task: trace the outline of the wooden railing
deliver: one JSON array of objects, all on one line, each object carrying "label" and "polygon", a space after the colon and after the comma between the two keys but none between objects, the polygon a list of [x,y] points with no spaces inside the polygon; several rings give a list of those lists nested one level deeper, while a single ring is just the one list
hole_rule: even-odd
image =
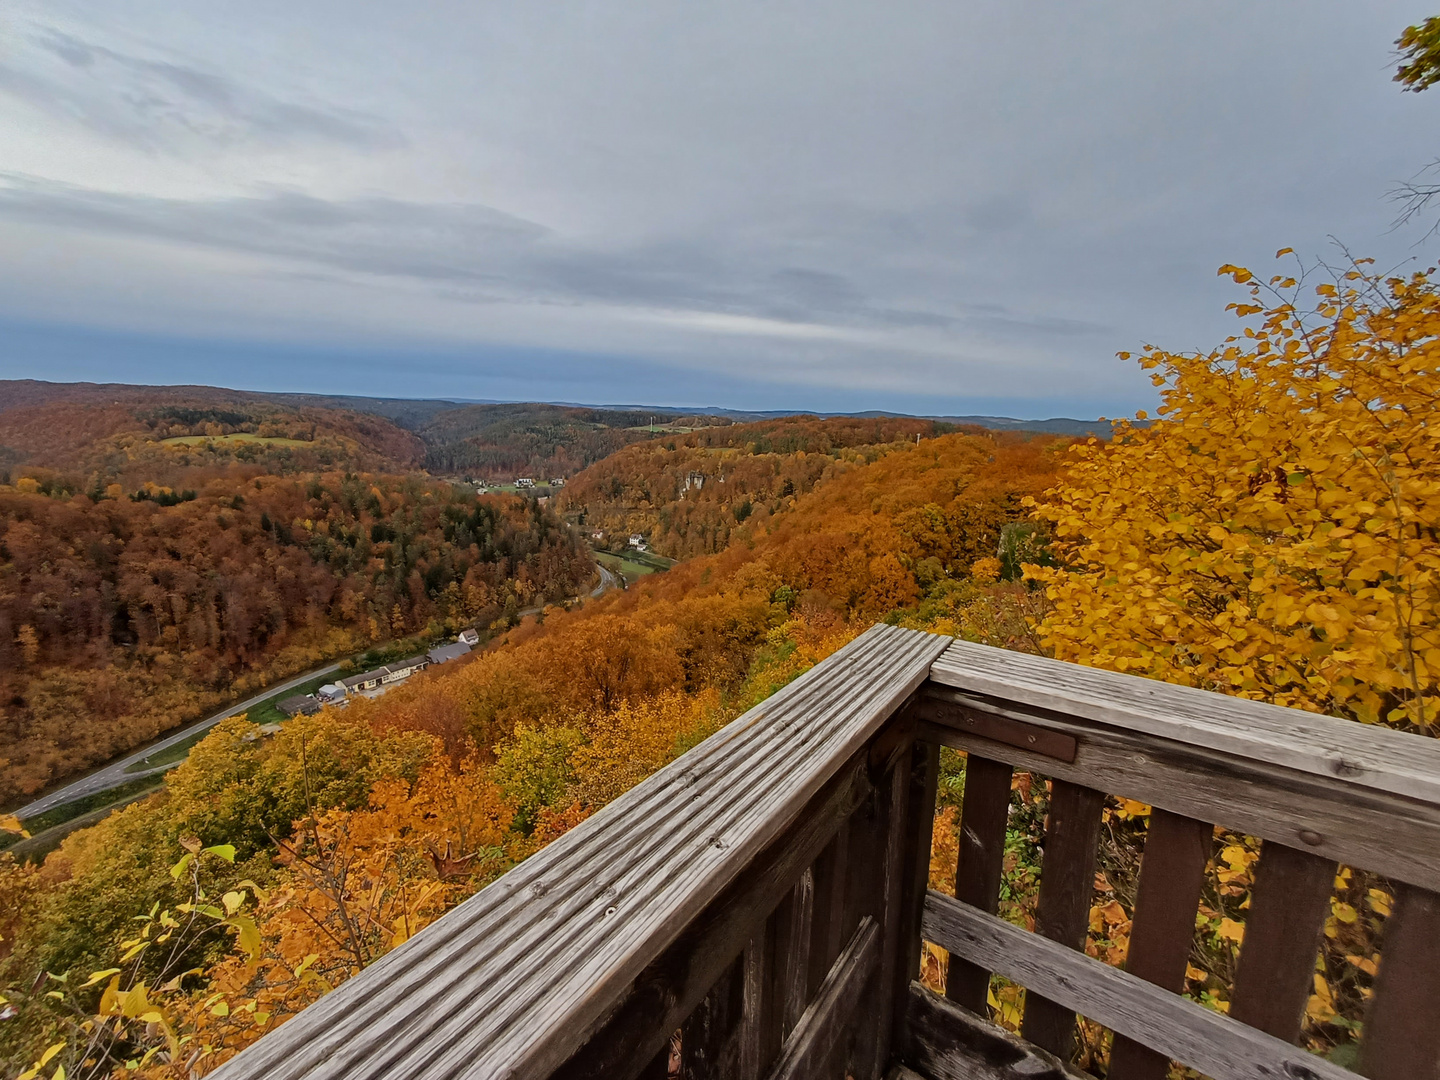
[{"label": "wooden railing", "polygon": [[[1164,1078],[1173,1059],[1216,1079],[1339,1078],[1353,1074],[1296,1046],[1338,863],[1384,875],[1397,895],[1363,1032],[1361,1071],[1378,1080],[1440,1079],[1440,743],[1391,731],[879,626],[628,793],[221,1068],[218,1080],[534,1077],[869,1078],[910,1070],[932,1078],[1066,1078],[1076,1013],[1115,1032],[1107,1073],[1114,1080]],[[1180,996],[1215,824],[1264,840],[1228,1016]],[[1105,794],[1152,804],[1125,971],[1084,955]],[[996,918],[1013,770],[1051,781],[1035,933]],[[968,753],[954,897],[927,891],[940,746]],[[1027,988],[1020,1038],[990,1025],[986,996],[995,974]],[[944,997],[918,983],[923,940],[950,952]]]}]

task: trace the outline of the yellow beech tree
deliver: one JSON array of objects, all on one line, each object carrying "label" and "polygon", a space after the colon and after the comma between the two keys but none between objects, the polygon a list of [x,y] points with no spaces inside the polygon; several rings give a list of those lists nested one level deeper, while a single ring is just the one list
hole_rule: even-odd
[{"label": "yellow beech tree", "polygon": [[1162,390],[1161,418],[1147,427],[1120,422],[1112,442],[1076,446],[1063,482],[1033,506],[1052,525],[1061,567],[1027,569],[1044,584],[1053,608],[1040,627],[1042,643],[1060,658],[1312,710],[1434,733],[1440,700],[1440,298],[1429,276],[1381,277],[1363,260],[1340,270],[1299,271],[1261,282],[1241,267],[1220,270],[1250,290],[1248,301],[1230,305],[1247,326],[1209,354],[1186,355],[1148,346],[1139,361]]}]

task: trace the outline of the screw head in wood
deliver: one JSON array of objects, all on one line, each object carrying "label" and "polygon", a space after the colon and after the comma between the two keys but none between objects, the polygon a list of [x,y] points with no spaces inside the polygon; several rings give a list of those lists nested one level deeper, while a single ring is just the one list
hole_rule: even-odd
[{"label": "screw head in wood", "polygon": [[1313,830],[1307,829],[1301,829],[1298,834],[1299,839],[1304,843],[1310,846],[1317,846],[1322,842],[1323,838],[1321,834]]}]

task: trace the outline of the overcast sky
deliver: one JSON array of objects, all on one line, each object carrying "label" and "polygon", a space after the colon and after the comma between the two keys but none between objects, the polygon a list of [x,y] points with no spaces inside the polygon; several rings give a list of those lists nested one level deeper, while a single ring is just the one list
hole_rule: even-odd
[{"label": "overcast sky", "polygon": [[1392,81],[1394,38],[1433,11],[1423,3],[1014,0],[549,3],[157,0],[138,5],[9,0],[0,10],[0,377],[176,383],[411,396],[1023,415],[1118,415],[1152,403],[1148,381],[1113,354],[1151,341],[1177,350],[1209,347],[1230,330],[1234,287],[1214,277],[1224,261],[1268,269],[1278,247],[1328,257],[1332,237],[1383,262],[1435,257],[1419,226],[1393,231],[1389,190],[1440,154],[1440,91],[1404,95]]}]

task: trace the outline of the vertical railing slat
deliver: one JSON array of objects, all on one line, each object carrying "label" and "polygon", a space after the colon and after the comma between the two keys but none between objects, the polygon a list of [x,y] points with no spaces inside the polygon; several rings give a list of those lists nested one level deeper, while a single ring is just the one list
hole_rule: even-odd
[{"label": "vertical railing slat", "polygon": [[1436,1016],[1436,1004],[1440,999],[1440,894],[1403,884],[1397,890],[1393,911],[1385,925],[1381,959],[1374,995],[1364,1026],[1361,1047],[1361,1072],[1374,1080],[1437,1080],[1440,1076],[1440,1025]]},{"label": "vertical railing slat", "polygon": [[[959,838],[959,854],[955,883],[955,897],[990,914],[996,914],[1003,870],[1004,845],[1011,794],[1012,767],[971,753],[967,759]],[[988,1017],[988,994],[991,972],[952,955],[948,963],[946,994],[949,999],[983,1017]]]},{"label": "vertical railing slat", "polygon": [[737,1076],[741,1080],[760,1080],[774,1053],[773,1048],[767,1046],[767,1012],[774,1008],[770,999],[774,944],[771,920],[767,919],[748,942],[742,955],[743,993]]},{"label": "vertical railing slat", "polygon": [[906,905],[913,868],[913,853],[916,847],[917,829],[912,808],[912,777],[915,760],[915,745],[911,739],[904,748],[882,784],[882,790],[888,802],[887,826],[883,859],[883,893],[881,899],[881,951],[877,975],[875,1047],[869,1074],[878,1078],[885,1072],[894,1042],[894,1015],[904,1000],[904,987],[908,986],[909,972],[902,981],[898,976],[909,954],[909,942],[906,936],[910,921]]},{"label": "vertical railing slat", "polygon": [[[1213,825],[1156,808],[1152,811],[1143,856],[1126,966],[1128,972],[1175,993],[1182,991],[1195,931],[1195,921],[1213,843]],[[1117,1033],[1112,1046],[1108,1080],[1164,1080],[1169,1071],[1169,1058]]]},{"label": "vertical railing slat", "polygon": [[[1036,932],[1069,948],[1082,949],[1088,932],[1089,913],[1094,891],[1095,868],[1105,795],[1097,790],[1064,781],[1053,780],[1040,877],[1040,889],[1036,917]],[[1068,1061],[1074,1043],[1075,1013],[1039,995],[1027,992],[1021,1032],[1030,1042]]]},{"label": "vertical railing slat", "polygon": [[909,983],[920,976],[922,948],[921,926],[925,896],[928,888],[939,771],[939,746],[929,741],[917,741],[913,748],[907,796],[907,849],[899,911],[900,946],[898,964],[892,975],[892,1046],[903,1046],[904,1015]]},{"label": "vertical railing slat", "polygon": [[[851,816],[851,831],[849,839],[845,911],[843,921],[844,941],[849,941],[865,916],[873,917],[883,928],[885,896],[885,854],[889,835],[892,795],[890,777],[884,777],[869,800]],[[872,1080],[875,1060],[879,1042],[880,1016],[877,1008],[863,1011],[851,1031],[847,1065],[849,1073],[856,1080]]]},{"label": "vertical railing slat", "polygon": [[794,1029],[809,1002],[808,983],[811,950],[813,942],[814,882],[812,870],[808,866],[792,892],[788,910],[788,923],[783,929],[781,940],[783,956],[783,991],[780,999],[783,1004],[782,1036],[787,1038]]},{"label": "vertical railing slat", "polygon": [[737,1041],[743,1004],[744,973],[742,955],[724,973],[682,1026],[681,1056],[683,1077],[687,1080],[721,1080],[734,1074],[737,1064],[738,1047]]},{"label": "vertical railing slat", "polygon": [[1313,988],[1313,973],[1333,890],[1337,863],[1317,855],[1265,840],[1255,877],[1230,1010],[1231,1017],[1288,1042],[1297,1042],[1301,1033],[1305,1007]]},{"label": "vertical railing slat", "polygon": [[813,865],[814,888],[812,937],[806,999],[813,999],[843,947],[846,892],[849,871],[847,858],[850,830],[847,822],[841,826]]}]

